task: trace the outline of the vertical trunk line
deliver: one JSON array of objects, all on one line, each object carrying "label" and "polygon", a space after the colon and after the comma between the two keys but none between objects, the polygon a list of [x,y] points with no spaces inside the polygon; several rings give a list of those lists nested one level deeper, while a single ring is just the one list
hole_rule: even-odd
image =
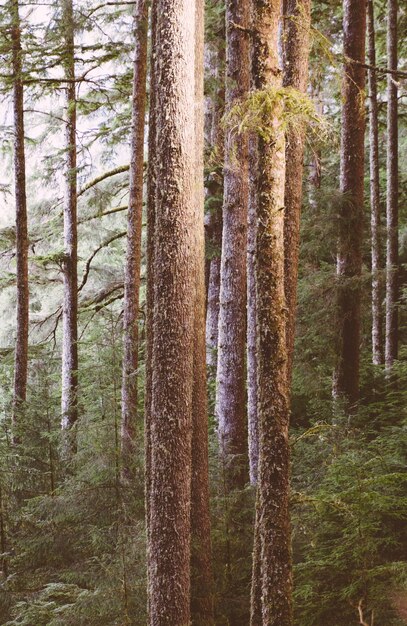
[{"label": "vertical trunk line", "polygon": [[134,463],[133,459],[137,420],[138,397],[137,382],[138,358],[138,322],[140,279],[143,189],[144,134],[145,122],[147,61],[148,13],[148,0],[138,0],[135,9],[134,19],[135,43],[133,81],[131,147],[129,204],[127,232],[127,248],[124,287],[124,302],[123,325],[124,337],[122,391],[121,443],[122,473],[128,478],[132,476],[131,468]]}]

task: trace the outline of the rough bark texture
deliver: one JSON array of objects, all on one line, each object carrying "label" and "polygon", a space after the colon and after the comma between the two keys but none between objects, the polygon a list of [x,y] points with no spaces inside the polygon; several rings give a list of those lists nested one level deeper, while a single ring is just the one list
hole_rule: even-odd
[{"label": "rough bark texture", "polygon": [[[343,400],[347,409],[353,408],[359,397],[359,371],[361,278],[364,187],[364,153],[365,111],[364,106],[365,70],[360,64],[345,62],[342,91],[341,174],[341,190],[344,195],[339,218],[339,231],[337,265],[338,294],[337,299],[337,362],[334,380],[334,395]],[[344,58],[349,58],[361,64],[365,64],[366,5],[364,0],[344,0],[343,36]]]},{"label": "rough bark texture", "polygon": [[[248,144],[247,137],[228,130],[225,139],[224,194],[219,323],[216,412],[221,455],[225,471],[227,488],[244,485],[247,474],[247,441],[245,375],[246,307],[246,253],[248,186]],[[247,32],[249,16],[249,3],[245,0],[228,0],[226,4],[226,110],[230,109],[237,100],[245,96],[249,88],[249,41]]]},{"label": "rough bark texture", "polygon": [[220,284],[222,233],[222,215],[223,187],[224,135],[221,122],[225,105],[225,87],[224,72],[225,62],[224,29],[222,29],[212,45],[215,49],[211,55],[211,60],[216,67],[211,68],[211,75],[218,81],[218,88],[212,103],[210,114],[210,127],[209,140],[211,149],[215,151],[215,161],[212,172],[208,175],[207,190],[207,195],[210,200],[210,212],[205,219],[206,235],[209,243],[208,247],[211,255],[209,263],[207,308],[206,325],[207,365],[216,370],[217,360]]},{"label": "rough bark texture", "polygon": [[[298,268],[300,235],[300,224],[302,197],[303,164],[304,156],[304,131],[300,129],[293,129],[287,134],[286,157],[286,166],[284,226],[285,250],[285,292],[287,312],[287,322],[286,333],[288,362],[287,367],[288,384],[291,384],[294,350],[297,297]],[[284,39],[284,62],[283,85],[293,87],[299,91],[305,93],[307,88],[308,76],[309,43],[311,15],[311,0],[286,0],[284,15],[285,20]]]},{"label": "rough bark texture", "polygon": [[250,187],[248,215],[247,254],[247,389],[248,411],[248,435],[249,457],[249,469],[250,483],[254,486],[257,482],[259,451],[259,440],[257,376],[257,355],[256,324],[257,317],[256,294],[256,277],[255,272],[257,207],[256,203],[257,193],[257,140],[254,136],[249,138]]},{"label": "rough bark texture", "polygon": [[65,139],[66,155],[64,210],[64,231],[63,312],[62,365],[62,395],[61,400],[62,428],[65,432],[64,441],[64,453],[69,456],[76,450],[76,438],[75,427],[78,416],[77,396],[78,390],[78,351],[77,342],[78,338],[77,321],[78,305],[77,286],[77,182],[76,115],[75,73],[74,50],[74,24],[72,0],[64,0],[62,7],[63,12],[62,21],[65,38],[65,50],[64,61],[66,78],[70,81],[66,87]]},{"label": "rough bark texture", "polygon": [[17,294],[17,314],[15,360],[12,423],[12,434],[14,442],[18,442],[20,435],[19,421],[26,399],[28,367],[28,340],[29,306],[28,263],[28,238],[27,215],[25,160],[24,137],[24,101],[22,75],[22,57],[18,0],[12,0],[12,51],[13,85],[14,133],[14,164],[15,186],[16,224]]},{"label": "rough bark texture", "polygon": [[[398,298],[398,116],[397,83],[392,74],[388,74],[387,81],[387,100],[388,104],[387,113],[387,205],[386,209],[387,219],[387,247],[386,270],[386,331],[385,354],[386,368],[391,368],[398,355],[398,312],[397,308]],[[397,20],[398,0],[388,0],[387,45],[388,70],[397,70],[398,61],[397,46]]]},{"label": "rough bark texture", "polygon": [[194,47],[195,9],[188,0],[159,0],[157,4],[156,49],[156,70],[157,158],[155,243],[154,260],[154,323],[152,357],[151,460],[152,481],[150,499],[149,564],[150,626],[187,626],[190,622],[190,569],[191,419],[195,293],[196,247],[195,227],[196,221],[195,197],[194,104]]},{"label": "rough bark texture", "polygon": [[138,321],[140,278],[143,191],[144,132],[145,122],[147,58],[148,6],[147,0],[138,0],[135,9],[134,23],[135,27],[135,45],[133,79],[132,114],[130,182],[127,236],[127,249],[124,288],[124,305],[123,322],[124,340],[122,394],[121,449],[123,469],[125,474],[129,474],[136,430],[137,406],[138,399],[137,388],[138,348]]},{"label": "rough bark texture", "polygon": [[152,474],[151,451],[152,379],[152,357],[154,330],[153,324],[154,312],[154,252],[155,230],[156,186],[156,159],[157,155],[156,134],[156,120],[157,116],[156,103],[156,88],[155,84],[156,66],[155,46],[156,42],[157,3],[153,1],[151,7],[150,15],[151,33],[151,39],[149,108],[148,163],[147,188],[147,245],[146,254],[147,258],[146,269],[147,284],[146,295],[146,351],[145,374],[145,405],[144,428],[145,452],[145,498],[147,541],[147,613],[150,614],[151,588],[149,581],[150,575],[150,560],[151,498]]},{"label": "rough bark texture", "polygon": [[205,300],[205,243],[204,220],[204,46],[204,0],[197,0],[195,5],[196,15],[195,40],[195,176],[196,242],[195,300],[193,385],[192,408],[192,456],[191,499],[191,617],[193,626],[214,626],[213,586],[211,555],[211,527],[209,505],[208,431],[205,318],[206,313]]},{"label": "rough bark texture", "polygon": [[[285,138],[279,120],[281,113],[278,106],[269,124],[274,129],[272,141],[258,140],[256,264],[257,320],[258,411],[260,440],[259,451],[257,515],[256,541],[260,540],[260,577],[252,583],[252,625],[257,624],[256,609],[261,595],[262,626],[292,626],[291,594],[292,590],[292,576],[289,507],[289,467],[287,361],[284,282],[284,210],[285,156]],[[280,10],[280,0],[255,0],[253,6],[252,38],[253,42],[252,68],[255,88],[260,89],[281,87],[281,71],[278,66],[278,25]]]},{"label": "rough bark texture", "polygon": [[[369,155],[370,171],[370,194],[371,216],[371,254],[372,276],[372,360],[375,365],[384,364],[383,323],[382,307],[383,293],[383,262],[381,246],[381,221],[379,175],[379,140],[378,119],[377,72],[371,68],[368,72],[369,96],[369,139],[370,151]],[[371,67],[376,67],[374,7],[373,0],[367,0],[368,51],[368,62]]]}]

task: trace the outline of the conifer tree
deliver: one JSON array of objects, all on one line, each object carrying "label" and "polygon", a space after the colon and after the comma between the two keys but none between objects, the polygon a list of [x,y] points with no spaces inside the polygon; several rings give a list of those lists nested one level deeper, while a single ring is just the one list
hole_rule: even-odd
[{"label": "conifer tree", "polygon": [[156,210],[154,236],[154,289],[153,320],[150,472],[149,517],[150,527],[148,532],[149,586],[149,623],[153,625],[164,624],[183,626],[190,622],[190,531],[193,350],[195,297],[194,276],[196,265],[196,238],[194,117],[194,57],[195,11],[186,0],[158,1],[155,35],[157,57],[155,69],[156,145]]},{"label": "conifer tree", "polygon": [[63,278],[64,284],[63,307],[62,368],[62,395],[61,400],[62,428],[64,432],[64,453],[68,456],[76,450],[76,434],[74,430],[78,417],[78,317],[77,243],[77,156],[76,123],[77,107],[76,98],[74,33],[74,17],[72,0],[63,0],[62,9],[62,25],[65,42],[65,49],[63,59],[66,85],[65,90],[65,144],[66,156],[64,176],[65,180],[64,203],[64,255]]},{"label": "conifer tree", "polygon": [[340,184],[343,197],[339,218],[339,232],[337,262],[337,279],[338,283],[337,306],[337,363],[334,378],[334,395],[343,399],[347,408],[353,408],[359,397],[360,321],[363,219],[364,203],[364,150],[365,116],[364,104],[365,70],[366,2],[357,0],[350,0],[343,3],[343,49],[345,60],[342,89],[341,166]]},{"label": "conifer tree", "polygon": [[21,27],[20,22],[18,0],[11,0],[10,8],[11,20],[12,51],[14,131],[14,165],[15,187],[16,221],[17,283],[17,321],[14,374],[13,409],[13,438],[15,442],[19,441],[21,435],[19,421],[26,400],[28,369],[28,341],[29,307],[28,258],[28,238],[27,215],[26,180],[24,121],[24,95],[22,71]]},{"label": "conifer tree", "polygon": [[137,408],[138,330],[140,277],[141,269],[141,240],[143,197],[144,128],[145,124],[147,57],[148,5],[146,0],[141,0],[136,4],[134,17],[135,35],[135,42],[132,107],[131,152],[128,220],[123,323],[124,341],[122,395],[121,450],[125,473],[129,473],[136,429]]}]

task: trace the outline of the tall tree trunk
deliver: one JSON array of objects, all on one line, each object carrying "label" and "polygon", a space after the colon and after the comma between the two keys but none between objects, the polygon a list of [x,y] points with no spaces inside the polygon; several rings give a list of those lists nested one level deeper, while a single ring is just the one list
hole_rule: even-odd
[{"label": "tall tree trunk", "polygon": [[[369,155],[370,171],[370,194],[371,216],[371,253],[372,275],[372,360],[375,365],[384,364],[383,325],[382,305],[383,295],[383,263],[381,245],[381,225],[380,202],[379,169],[379,142],[378,119],[377,74],[374,69],[370,69],[368,73],[369,95],[369,137],[370,151]],[[374,5],[373,0],[367,0],[368,51],[368,61],[371,68],[376,66],[375,31],[374,14]]]},{"label": "tall tree trunk", "polygon": [[195,176],[196,240],[195,301],[193,383],[192,410],[192,452],[191,501],[191,617],[193,626],[210,626],[214,624],[213,585],[211,555],[211,529],[209,505],[208,429],[208,421],[206,377],[205,294],[205,243],[204,220],[204,82],[204,0],[196,0],[195,53]]},{"label": "tall tree trunk", "polygon": [[[228,488],[245,484],[247,472],[247,442],[245,374],[246,314],[246,254],[248,187],[248,142],[247,137],[228,130],[225,139],[224,194],[219,324],[216,411],[221,455]],[[249,41],[248,36],[249,4],[247,0],[226,0],[226,79],[225,98],[227,111],[249,92]]]},{"label": "tall tree trunk", "polygon": [[155,52],[156,46],[157,2],[153,0],[150,13],[151,46],[150,65],[149,98],[148,149],[147,196],[147,237],[146,254],[147,258],[146,267],[146,349],[145,376],[145,405],[144,428],[145,452],[145,498],[147,541],[147,612],[150,616],[151,588],[149,580],[150,576],[150,550],[151,540],[150,536],[151,526],[152,460],[152,379],[153,375],[152,368],[152,357],[154,333],[153,321],[154,317],[154,256],[156,196],[156,164],[157,155],[156,132],[157,113],[156,100],[156,56]]},{"label": "tall tree trunk", "polygon": [[[386,270],[386,329],[385,356],[386,368],[391,368],[398,355],[398,311],[397,307],[398,299],[398,107],[396,78],[390,72],[387,77],[387,99],[388,103],[387,116],[387,247]],[[397,32],[397,22],[398,0],[388,0],[387,46],[388,70],[397,70],[398,61],[397,44],[398,37]]]},{"label": "tall tree trunk", "polygon": [[75,74],[74,41],[74,21],[72,0],[63,0],[62,7],[62,23],[65,40],[64,67],[67,81],[66,90],[66,101],[65,144],[66,150],[64,216],[64,234],[63,311],[62,366],[62,395],[61,400],[62,428],[64,432],[64,454],[69,456],[76,451],[76,437],[75,428],[78,416],[77,394],[78,390],[78,346],[77,311],[78,307],[77,282],[77,160],[76,133],[76,97]]},{"label": "tall tree trunk", "polygon": [[[285,248],[285,291],[287,314],[286,338],[287,342],[287,374],[289,387],[291,384],[294,350],[297,295],[298,267],[299,256],[300,228],[304,150],[304,130],[294,128],[288,133],[286,149],[285,214],[284,228]],[[302,93],[306,93],[308,77],[309,42],[311,18],[311,0],[286,0],[284,15],[285,22],[284,37],[284,64],[283,85],[293,87]]]},{"label": "tall tree trunk", "polygon": [[147,58],[148,12],[148,0],[138,0],[135,10],[134,22],[135,26],[135,45],[133,81],[131,146],[130,179],[126,264],[124,287],[124,311],[123,318],[124,340],[122,392],[121,445],[122,460],[124,473],[129,477],[134,447],[138,399],[137,388],[138,348],[138,320],[140,277],[143,188],[144,137],[145,119]]},{"label": "tall tree trunk", "polygon": [[257,157],[257,137],[249,137],[249,167],[250,171],[247,243],[247,389],[248,423],[249,471],[250,483],[256,486],[258,473],[259,443],[258,404],[257,373],[257,334],[256,330],[257,320],[256,277],[255,264],[256,254],[257,208],[256,204],[257,194],[257,172],[258,168]]},{"label": "tall tree trunk", "polygon": [[225,62],[224,27],[219,34],[217,32],[215,41],[210,44],[214,48],[211,58],[216,66],[212,72],[213,77],[219,84],[212,102],[210,129],[210,146],[215,155],[215,161],[212,172],[208,175],[207,195],[210,200],[210,212],[206,219],[206,228],[211,257],[209,262],[208,289],[206,324],[207,365],[216,370],[217,360],[219,309],[222,236],[222,217],[223,187],[224,135],[222,125],[222,117],[224,113],[225,101],[225,79],[224,74]]},{"label": "tall tree trunk", "polygon": [[[252,590],[252,625],[256,624],[256,607],[261,596],[262,626],[292,626],[291,594],[292,590],[290,525],[289,516],[289,464],[287,359],[284,281],[284,211],[285,159],[285,138],[280,119],[282,105],[277,105],[273,117],[268,122],[273,130],[273,138],[269,141],[259,138],[258,142],[256,259],[255,258],[257,301],[257,348],[259,443],[258,492],[256,519],[256,541],[260,540],[260,567],[255,568]],[[252,60],[253,84],[259,90],[281,88],[281,71],[278,66],[278,26],[280,11],[280,0],[255,0],[253,6],[252,40],[253,44]]]},{"label": "tall tree trunk", "polygon": [[157,0],[155,105],[157,117],[156,204],[154,265],[154,323],[152,357],[151,462],[152,481],[150,499],[149,560],[150,611],[149,622],[152,626],[167,624],[173,626],[185,626],[190,623],[190,538],[191,458],[194,316],[195,304],[196,236],[194,122],[194,79],[195,9],[188,0]]},{"label": "tall tree trunk", "polygon": [[14,163],[15,185],[16,223],[17,290],[17,319],[13,399],[12,426],[12,436],[15,443],[19,441],[21,433],[19,421],[26,400],[28,365],[28,339],[29,305],[28,264],[28,237],[27,214],[25,161],[24,134],[24,101],[22,71],[22,55],[19,10],[18,0],[12,0],[11,6],[12,32],[13,103],[14,113]]},{"label": "tall tree trunk", "polygon": [[334,383],[334,396],[342,399],[347,409],[353,408],[359,397],[359,364],[360,320],[362,250],[364,196],[364,149],[365,117],[363,97],[365,84],[365,70],[362,66],[365,62],[366,5],[365,0],[345,0],[344,5],[343,29],[344,33],[343,41],[345,62],[342,91],[341,176],[341,190],[344,196],[340,211],[337,265],[338,283],[337,310],[337,362]]}]

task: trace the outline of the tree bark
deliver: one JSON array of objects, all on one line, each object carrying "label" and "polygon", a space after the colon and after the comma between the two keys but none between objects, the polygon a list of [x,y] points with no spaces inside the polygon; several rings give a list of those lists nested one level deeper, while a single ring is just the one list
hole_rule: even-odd
[{"label": "tree bark", "polygon": [[61,400],[62,428],[64,432],[64,455],[69,456],[76,451],[76,437],[75,428],[78,417],[77,395],[78,391],[78,340],[77,317],[78,312],[77,277],[77,168],[76,124],[75,62],[74,53],[74,28],[73,5],[72,0],[64,0],[62,6],[62,23],[65,40],[65,52],[64,57],[65,77],[70,81],[66,87],[65,142],[66,153],[65,176],[64,218],[63,317],[62,358],[62,395]]},{"label": "tree bark", "polygon": [[148,0],[138,0],[135,9],[134,21],[135,27],[135,45],[133,79],[130,181],[127,235],[127,250],[124,285],[124,306],[123,321],[124,341],[122,391],[121,446],[121,451],[123,472],[128,478],[131,474],[132,457],[134,450],[136,428],[138,395],[137,390],[138,348],[138,322],[140,279],[143,188],[144,138],[146,94],[148,15]]},{"label": "tree bark", "polygon": [[[398,270],[398,116],[397,83],[392,74],[388,74],[387,81],[387,100],[388,104],[387,113],[387,205],[386,209],[387,225],[386,287],[386,329],[385,358],[386,368],[390,369],[398,356]],[[393,71],[397,70],[398,61],[397,44],[398,37],[397,28],[398,0],[388,0],[387,45],[388,69]]]},{"label": "tree bark", "polygon": [[224,182],[223,178],[224,144],[225,140],[222,125],[225,103],[225,80],[224,73],[225,61],[224,28],[216,36],[215,41],[211,44],[213,48],[211,58],[216,67],[212,68],[212,77],[219,83],[215,96],[212,100],[210,127],[210,146],[215,152],[215,162],[212,172],[208,175],[207,196],[211,200],[209,212],[206,218],[206,229],[211,257],[209,263],[207,308],[206,323],[207,365],[215,371],[217,364],[219,310],[222,234],[223,225],[222,220],[222,210]]},{"label": "tree bark", "polygon": [[[273,117],[269,122],[274,137],[267,143],[263,138],[258,139],[256,260],[257,332],[257,359],[259,443],[258,492],[255,536],[260,542],[260,575],[252,588],[252,607],[251,624],[257,626],[256,608],[261,595],[262,626],[292,626],[292,576],[289,508],[289,465],[287,359],[284,278],[284,211],[285,159],[285,138],[280,119],[281,108],[278,104]],[[280,11],[280,0],[255,0],[253,6],[252,43],[252,69],[254,86],[260,90],[281,87],[281,71],[278,66],[278,26]]]},{"label": "tree bark", "polygon": [[[221,458],[225,471],[227,489],[245,485],[247,473],[247,440],[245,374],[246,317],[246,255],[248,188],[248,138],[228,129],[225,140],[224,193],[219,324],[216,411]],[[225,104],[226,112],[249,92],[249,41],[247,32],[249,20],[249,3],[245,0],[228,0],[226,4],[226,67]]]},{"label": "tree bark", "polygon": [[[284,234],[285,242],[285,292],[287,312],[287,322],[286,333],[288,362],[287,367],[288,384],[291,385],[294,351],[297,298],[298,269],[300,236],[300,223],[302,200],[302,188],[305,130],[292,128],[287,135],[286,154],[285,208]],[[311,0],[286,0],[284,15],[285,22],[284,37],[284,64],[283,85],[292,87],[303,93],[306,93],[308,77],[309,43],[311,19]]]},{"label": "tree bark", "polygon": [[150,577],[151,512],[152,472],[152,380],[153,376],[152,367],[152,358],[154,334],[154,251],[156,208],[157,146],[156,139],[157,111],[156,104],[156,56],[155,52],[156,46],[157,2],[153,1],[151,7],[150,16],[151,36],[150,75],[148,139],[147,204],[146,289],[146,351],[145,374],[145,405],[144,428],[145,452],[145,497],[147,544],[147,614],[150,615],[151,592]]},{"label": "tree bark", "polygon": [[[369,95],[370,102],[369,111],[369,139],[370,151],[369,155],[370,173],[371,234],[372,295],[372,360],[375,365],[384,364],[383,323],[382,305],[383,297],[383,262],[381,244],[381,221],[380,198],[379,169],[379,141],[378,118],[377,75],[375,69],[370,69],[368,73]],[[370,66],[376,67],[375,26],[374,19],[374,7],[373,0],[367,0],[368,53],[368,62]]]},{"label": "tree bark", "polygon": [[205,268],[204,195],[204,16],[204,0],[197,0],[195,7],[196,12],[195,21],[195,158],[196,255],[194,328],[192,418],[192,439],[191,462],[192,466],[191,489],[191,617],[193,626],[210,626],[214,625],[213,584],[211,554],[211,527],[209,503],[208,430],[208,418],[207,395],[205,315],[206,317]]},{"label": "tree bark", "polygon": [[258,401],[257,376],[257,335],[256,331],[257,317],[256,284],[256,278],[255,261],[256,257],[257,207],[256,203],[257,195],[257,172],[258,168],[257,155],[257,137],[249,137],[249,188],[248,228],[247,235],[247,389],[248,411],[248,436],[249,458],[249,475],[251,485],[257,485],[259,446]]},{"label": "tree bark", "polygon": [[343,30],[344,34],[343,42],[345,59],[351,59],[357,62],[345,62],[342,90],[341,174],[341,191],[344,195],[339,218],[339,233],[337,263],[338,292],[337,297],[337,362],[334,380],[334,396],[342,399],[347,410],[353,408],[359,397],[359,363],[360,319],[362,250],[364,196],[364,149],[365,117],[363,96],[365,85],[365,70],[362,66],[365,62],[366,5],[363,0],[345,0],[344,5]]},{"label": "tree bark", "polygon": [[195,303],[196,237],[194,120],[194,53],[195,9],[188,0],[159,0],[157,4],[155,105],[157,118],[156,201],[154,268],[154,323],[152,355],[151,442],[151,465],[152,479],[150,499],[149,561],[150,611],[149,620],[150,626],[187,626],[190,622],[190,543],[191,457],[194,315]]},{"label": "tree bark", "polygon": [[17,291],[16,341],[15,354],[13,402],[12,417],[12,438],[15,443],[19,442],[21,434],[20,421],[26,400],[28,367],[28,341],[29,307],[28,260],[28,236],[27,213],[25,160],[24,133],[24,99],[22,75],[22,57],[19,8],[18,0],[12,0],[11,8],[12,30],[13,107],[14,111],[14,164],[15,186],[16,224]]}]

